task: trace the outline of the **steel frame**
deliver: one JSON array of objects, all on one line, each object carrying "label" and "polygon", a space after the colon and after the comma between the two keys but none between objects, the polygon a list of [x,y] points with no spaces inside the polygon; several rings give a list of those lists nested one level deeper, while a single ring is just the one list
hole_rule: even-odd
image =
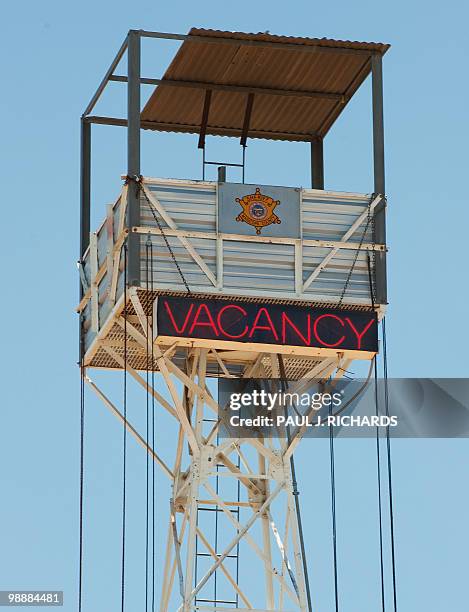
[{"label": "steel frame", "polygon": [[[299,45],[267,41],[234,40],[207,36],[198,36],[137,30],[130,30],[86,108],[81,119],[81,155],[80,260],[88,245],[90,222],[91,188],[91,124],[95,123],[127,127],[128,176],[140,175],[140,128],[157,128],[164,129],[164,125],[153,125],[149,122],[140,122],[140,84],[160,84],[162,80],[142,77],[140,59],[142,38],[224,44],[233,44],[246,46],[291,48],[298,51]],[[374,153],[374,190],[376,194],[385,195],[383,95],[382,58],[379,53],[373,53],[371,58],[372,78],[373,149]],[[94,117],[90,115],[108,84],[113,81],[127,83],[128,101],[127,118]],[[323,139],[311,134],[311,184],[313,188],[324,189],[324,170]],[[136,238],[129,238],[129,285],[138,285],[140,270]],[[128,193],[129,202],[128,213],[128,227],[139,225],[139,201],[132,188]],[[377,302],[386,303],[385,254],[380,254],[376,259],[384,280],[377,285]],[[380,210],[376,211],[375,223],[378,242],[385,243],[384,203]],[[370,55],[369,51],[353,49],[329,47],[321,47],[321,52],[365,55]],[[126,51],[128,56],[128,76],[114,74]],[[252,106],[254,94],[261,93],[255,87],[242,88],[249,96],[248,106]],[[207,84],[207,91],[221,87],[227,87],[237,91],[240,87]],[[301,52],[317,53],[316,47],[300,46]],[[337,94],[326,94],[319,92],[308,92],[308,96],[337,96]],[[303,92],[291,91],[281,95],[307,95]],[[180,87],[190,87],[196,84],[181,82]],[[247,128],[243,137],[244,145],[248,135]],[[246,129],[249,125],[248,113],[246,113]],[[189,131],[194,126],[187,126]]]},{"label": "steel frame", "polygon": [[[90,250],[92,277],[89,287],[82,281],[79,311],[83,311],[90,299],[92,306],[91,326],[97,333],[95,345],[103,347],[118,369],[126,367],[129,373],[179,424],[174,464],[170,467],[125,418],[87,373],[85,380],[89,387],[112,413],[122,422],[171,482],[172,491],[160,612],[168,612],[173,591],[179,590],[181,600],[178,612],[200,611],[217,612],[227,608],[195,604],[195,597],[216,571],[222,572],[245,607],[236,609],[254,612],[297,610],[304,612],[308,609],[297,513],[295,508],[290,459],[305,431],[295,431],[289,442],[252,439],[229,440],[216,444],[216,425],[207,437],[202,432],[203,415],[208,412],[223,411],[206,386],[207,358],[215,359],[225,375],[229,375],[230,348],[220,351],[207,347],[187,348],[186,368],[182,369],[173,359],[176,346],[162,347],[152,341],[152,322],[147,316],[135,290],[129,291],[138,322],[126,316],[123,296],[116,300],[116,291],[123,244],[128,243],[128,286],[134,289],[140,285],[139,233],[149,233],[149,228],[140,228],[140,201],[135,180],[124,186],[117,241],[109,246],[106,264],[98,270],[96,240],[90,238],[92,123],[127,127],[127,177],[140,176],[140,129],[165,127],[140,120],[141,84],[159,85],[162,80],[141,77],[141,39],[145,38],[265,47],[283,46],[298,50],[298,45],[130,30],[81,117],[80,230],[80,264],[82,273],[85,253]],[[382,62],[379,53],[371,57],[372,83],[373,133],[376,245],[362,244],[361,248],[374,250],[381,283],[377,286],[376,301],[381,304],[386,303],[385,258],[385,201],[379,195],[385,194]],[[128,330],[129,340],[145,350],[152,346],[159,372],[171,399],[167,400],[157,389],[149,386],[140,373],[126,364],[116,346],[103,340],[106,330],[116,323]],[[236,583],[225,562],[238,542],[244,542],[252,550],[264,573],[264,608],[254,608],[247,588]],[[232,525],[233,537],[222,552],[214,550],[197,521],[198,508],[208,502],[220,510]],[[250,513],[247,521],[239,522],[232,511],[233,504],[219,497],[211,484],[216,474],[217,461],[226,466],[228,477],[236,480],[247,493],[246,512]],[[90,116],[109,82],[126,82],[128,106],[126,118]],[[349,363],[347,355],[322,352],[322,360],[312,366],[304,379],[340,377]],[[264,362],[269,359],[272,376],[278,372],[278,347],[270,347],[270,352],[260,352],[245,361],[244,377],[265,376]],[[311,182],[313,188],[324,189],[324,163],[323,140],[311,134]],[[101,327],[98,312],[98,284],[107,271],[111,274],[110,297],[114,309]],[[204,545],[214,562],[199,583],[193,587],[195,542],[197,536]],[[272,93],[253,88],[241,88],[248,96],[243,134],[244,145],[249,134],[249,117],[255,94]],[[191,234],[171,227],[167,232],[177,236],[205,273],[204,267],[190,247]],[[323,47],[320,52],[362,54],[370,55],[368,51]],[[337,94],[290,91],[282,95],[333,97]],[[128,57],[128,75],[114,74],[125,53]],[[346,240],[342,243],[327,244],[333,251],[342,248],[358,248]],[[251,534],[251,527],[261,526],[262,545]],[[191,459],[188,467],[183,465],[184,447],[190,446]],[[246,460],[246,448],[256,455],[255,465]],[[301,244],[295,243],[295,258],[301,257]],[[237,468],[232,456],[239,457],[243,468]],[[315,53],[317,49],[301,47],[302,51]],[[206,84],[208,90],[221,88],[217,85]],[[191,83],[177,83],[181,87],[192,87]],[[282,520],[282,531],[277,520],[277,512]],[[314,273],[305,283],[314,282]],[[213,279],[216,285],[221,282],[218,276]]]},{"label": "steel frame", "polygon": [[[170,481],[172,489],[162,591],[159,612],[168,612],[175,596],[180,598],[178,612],[227,610],[222,607],[196,604],[195,599],[217,570],[222,572],[245,607],[236,610],[308,611],[303,557],[300,544],[298,518],[295,503],[290,458],[304,434],[306,428],[296,428],[289,440],[237,439],[216,440],[221,417],[226,411],[211,394],[206,383],[208,356],[215,356],[226,370],[231,354],[206,348],[188,350],[185,369],[174,363],[171,352],[165,352],[155,343],[152,348],[161,378],[171,398],[167,401],[132,368],[127,371],[143,387],[155,396],[160,406],[176,419],[179,429],[173,466],[169,466],[129,422],[125,421],[127,430],[149,454]],[[248,585],[238,584],[225,562],[238,543],[242,543],[251,550],[264,574],[264,608],[253,608],[252,599],[257,596],[257,580]],[[209,504],[220,510],[232,527],[232,537],[222,551],[215,551],[207,535],[197,522],[198,509]],[[300,393],[307,389],[309,380],[340,378],[351,362],[340,355],[325,358],[311,369],[306,377],[298,381],[290,390]],[[237,480],[245,492],[246,502],[226,500],[216,493],[212,482],[219,474],[217,463],[227,467],[225,478]],[[244,377],[265,377],[264,360],[270,360],[273,378],[279,375],[278,354],[273,346],[271,353],[259,354],[255,361],[245,365]],[[152,344],[152,319],[146,316],[139,319],[139,325],[127,320],[125,324],[130,337],[147,350]],[[213,563],[195,586],[194,571],[196,537],[203,544]],[[90,377],[87,371],[85,380],[89,387],[112,413],[124,424],[124,419],[121,412]],[[215,415],[215,422],[208,435],[204,435],[202,425],[205,414]],[[125,366],[122,357],[108,345],[106,350],[120,369]],[[251,534],[251,527],[260,524],[262,545]],[[130,298],[137,312],[144,312],[135,291]],[[233,510],[241,505],[248,518],[240,522]],[[190,450],[189,465],[184,465],[184,449],[188,443]],[[255,463],[246,459],[247,452],[254,453],[257,458]],[[239,457],[241,468],[237,467],[234,457]],[[120,319],[124,326],[124,315]]]}]

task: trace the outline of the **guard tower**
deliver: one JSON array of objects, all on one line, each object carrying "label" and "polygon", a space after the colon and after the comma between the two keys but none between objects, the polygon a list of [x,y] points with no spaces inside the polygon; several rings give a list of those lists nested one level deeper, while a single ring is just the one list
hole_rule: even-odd
[{"label": "guard tower", "polygon": [[[389,46],[381,44],[193,29],[186,35],[131,30],[82,117],[81,184],[80,317],[83,378],[140,443],[173,484],[171,499],[156,501],[169,510],[168,540],[164,556],[158,611],[276,610],[309,611],[314,593],[309,590],[292,458],[305,429],[298,427],[288,440],[218,438],[220,407],[208,379],[215,377],[288,378],[298,390],[310,379],[340,378],[353,359],[372,360],[378,350],[376,327],[386,308],[386,252],[382,72],[382,58]],[[371,74],[374,180],[369,193],[342,193],[324,189],[323,139],[359,87]],[[155,398],[155,410],[168,413],[179,425],[170,466],[90,378],[93,368],[126,371]],[[311,150],[311,187],[285,187],[244,182],[245,147],[251,138],[308,142]],[[91,129],[94,123],[123,127],[127,134],[127,171],[110,190],[118,197],[108,207],[102,225],[94,232],[90,226]],[[157,161],[153,177],[141,177],[140,130],[195,133],[203,156],[201,180],[158,178]],[[220,164],[218,181],[205,181],[207,135],[231,136],[241,141],[243,183],[227,182],[225,164]],[[182,41],[176,54],[161,80],[141,72],[141,39]],[[110,81],[122,82],[128,93],[127,117],[93,116],[93,108]],[[204,529],[203,511],[223,522],[223,542],[215,541]],[[249,550],[250,578],[239,572],[240,545]],[[155,86],[149,101],[141,109],[141,85]],[[127,74],[115,73],[123,56],[127,55]],[[237,483],[230,493],[224,493],[224,482]]]}]

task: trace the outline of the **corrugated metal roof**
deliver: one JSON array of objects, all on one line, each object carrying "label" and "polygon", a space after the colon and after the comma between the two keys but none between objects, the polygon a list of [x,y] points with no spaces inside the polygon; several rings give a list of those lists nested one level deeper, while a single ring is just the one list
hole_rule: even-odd
[{"label": "corrugated metal roof", "polygon": [[373,53],[383,54],[390,48],[387,44],[280,36],[263,33],[255,34],[198,29],[192,28],[161,80],[174,82],[158,85],[143,110],[142,117],[146,128],[168,131],[200,133],[206,90],[212,90],[206,134],[242,136],[249,91],[255,95],[249,126],[249,138],[309,141],[316,136],[324,136],[370,71]]}]

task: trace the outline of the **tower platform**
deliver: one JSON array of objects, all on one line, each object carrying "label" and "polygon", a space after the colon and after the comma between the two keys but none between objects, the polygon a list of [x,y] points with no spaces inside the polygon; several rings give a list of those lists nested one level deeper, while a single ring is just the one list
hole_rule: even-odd
[{"label": "tower platform", "polygon": [[[345,316],[349,313],[371,313],[380,319],[386,306],[372,299],[370,281],[376,277],[376,258],[385,256],[386,245],[375,243],[372,219],[376,208],[383,205],[381,196],[262,185],[142,178],[139,184],[141,216],[140,225],[129,228],[125,226],[128,183],[124,185],[114,204],[109,206],[106,218],[91,238],[80,268],[84,296],[78,307],[83,321],[86,367],[122,368],[116,355],[122,357],[125,342],[124,321],[128,327],[127,358],[129,366],[135,369],[158,368],[156,361],[148,365],[146,345],[138,342],[137,333],[146,336],[147,317],[153,317],[155,298],[166,296],[233,303],[239,311],[248,303],[315,310],[324,317]],[[228,373],[239,376],[261,354],[274,350],[283,354],[289,378],[300,378],[319,361],[334,356],[371,359],[375,352],[329,342],[289,344],[274,331],[272,337],[241,344],[229,335],[219,338],[177,336],[154,339],[164,351],[171,351],[176,360],[184,360],[192,348],[215,347],[224,352]],[[242,197],[259,204],[261,217],[263,201],[256,193],[267,199],[270,193],[280,194],[275,216],[279,220],[259,227],[243,220]],[[138,236],[140,259],[140,283],[124,292],[125,244],[129,233]],[[225,374],[216,357],[208,355],[209,375]],[[283,321],[293,330],[287,310]],[[297,328],[296,337],[305,337],[306,331]]]}]

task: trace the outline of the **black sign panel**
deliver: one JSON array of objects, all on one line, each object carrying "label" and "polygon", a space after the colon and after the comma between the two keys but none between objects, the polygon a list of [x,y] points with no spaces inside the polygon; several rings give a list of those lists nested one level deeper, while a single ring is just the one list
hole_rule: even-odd
[{"label": "black sign panel", "polygon": [[259,303],[214,299],[201,299],[189,297],[169,297],[161,296],[155,301],[156,336],[165,336],[186,338],[296,346],[377,352],[378,346],[376,313],[317,308],[302,306]]}]

